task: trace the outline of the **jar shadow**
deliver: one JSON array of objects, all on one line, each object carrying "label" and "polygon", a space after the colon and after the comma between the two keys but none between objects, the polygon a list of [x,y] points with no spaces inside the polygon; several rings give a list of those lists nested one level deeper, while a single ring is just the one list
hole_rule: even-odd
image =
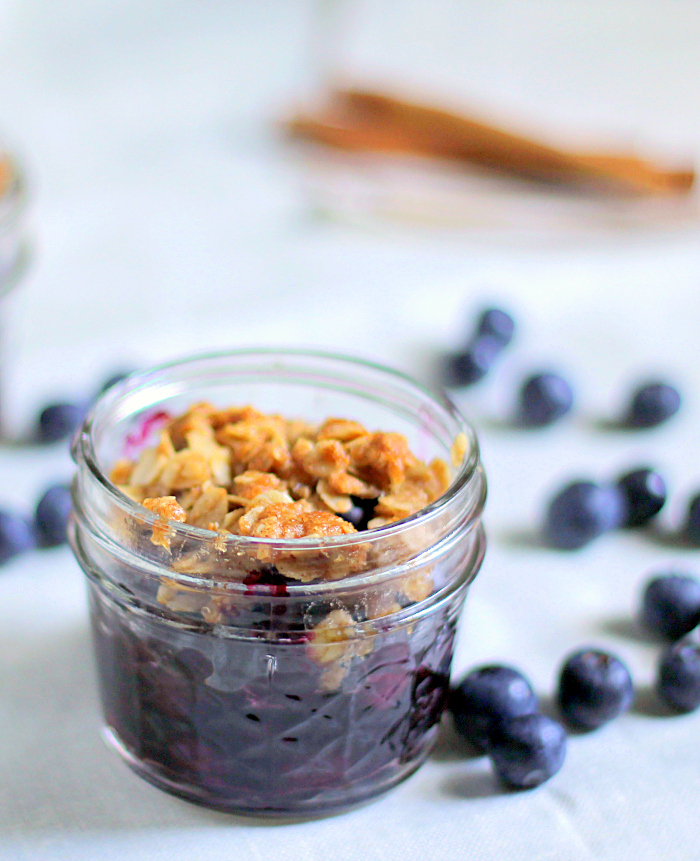
[{"label": "jar shadow", "polygon": [[509,791],[502,788],[492,771],[488,760],[484,758],[483,760],[473,760],[463,772],[452,774],[440,783],[440,788],[443,793],[453,798],[477,800],[505,794]]},{"label": "jar shadow", "polygon": [[438,737],[430,754],[430,759],[437,762],[457,762],[481,758],[484,754],[471,745],[457,733],[449,715],[444,715],[440,725]]},{"label": "jar shadow", "polygon": [[630,711],[643,716],[654,718],[670,718],[678,715],[661,701],[653,686],[648,686],[638,687],[635,693],[635,698]]},{"label": "jar shadow", "polygon": [[457,733],[450,718],[446,715],[442,721],[437,741],[430,755],[430,759],[442,764],[463,764],[463,768],[454,771],[439,784],[441,793],[454,798],[465,799],[474,799],[485,798],[503,794],[505,791],[493,773],[488,757],[471,745]]},{"label": "jar shadow", "polygon": [[622,638],[642,644],[657,645],[663,644],[663,640],[658,636],[647,630],[633,617],[620,616],[604,620],[599,626],[601,632],[607,634]]},{"label": "jar shadow", "polygon": [[498,541],[507,548],[515,550],[550,550],[554,549],[547,544],[542,535],[533,529],[520,528],[522,529],[513,528],[508,530],[502,530],[497,537]]}]

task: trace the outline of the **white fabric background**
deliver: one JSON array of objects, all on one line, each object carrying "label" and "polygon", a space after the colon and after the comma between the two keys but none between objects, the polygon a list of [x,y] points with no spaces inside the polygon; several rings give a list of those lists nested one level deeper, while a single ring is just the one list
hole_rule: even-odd
[{"label": "white fabric background", "polygon": [[[403,859],[688,859],[697,857],[700,790],[700,716],[662,718],[649,693],[658,647],[636,633],[631,618],[641,585],[651,571],[675,564],[700,573],[698,554],[649,535],[614,535],[573,556],[542,550],[531,539],[546,498],[565,479],[578,476],[609,477],[647,460],[665,471],[672,491],[664,526],[677,526],[688,494],[700,485],[697,444],[700,421],[700,245],[696,223],[645,231],[598,229],[595,217],[578,231],[440,231],[318,218],[305,195],[303,175],[275,134],[272,123],[309,84],[307,24],[310,5],[292,0],[99,0],[3,0],[0,4],[0,119],[10,140],[20,144],[34,181],[36,256],[17,303],[7,384],[11,420],[20,428],[46,398],[83,393],[114,368],[214,348],[260,344],[323,346],[380,359],[427,380],[437,352],[458,343],[471,312],[490,299],[513,308],[520,326],[517,342],[488,385],[460,399],[480,431],[491,490],[486,520],[491,541],[486,563],[468,599],[456,661],[457,671],[483,660],[506,660],[524,668],[543,697],[550,696],[563,654],[584,642],[606,644],[628,661],[640,691],[635,710],[596,734],[571,737],[566,767],[551,782],[531,793],[502,794],[483,760],[455,756],[447,729],[435,755],[418,774],[382,800],[340,817],[302,824],[267,825],[207,812],[156,791],[129,772],[101,743],[82,582],[69,551],[63,548],[18,559],[0,573],[0,859],[190,859],[207,858]],[[700,8],[693,2],[499,0],[489,4],[426,4],[405,1],[402,35],[432,34],[413,55],[402,39],[388,47],[369,27],[351,50],[358,68],[395,76],[400,68],[437,88],[461,80],[460,98],[537,125],[638,141],[676,153],[700,152]],[[580,403],[575,417],[543,433],[517,433],[502,425],[518,379],[530,369],[559,366],[572,377]],[[615,411],[631,382],[645,372],[668,374],[683,387],[687,407],[672,425],[637,437],[602,430],[597,422]],[[30,508],[42,486],[71,472],[65,451],[0,449],[0,504]],[[440,16],[463,16],[450,66],[441,38]],[[398,3],[376,2],[374,14],[393,15]]]}]

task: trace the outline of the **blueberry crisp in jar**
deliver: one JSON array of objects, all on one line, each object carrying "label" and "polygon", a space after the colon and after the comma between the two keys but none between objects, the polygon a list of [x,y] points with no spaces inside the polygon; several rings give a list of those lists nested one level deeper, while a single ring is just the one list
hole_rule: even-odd
[{"label": "blueberry crisp in jar", "polygon": [[307,816],[336,811],[378,795],[410,775],[425,759],[435,738],[448,686],[456,623],[469,585],[480,567],[485,545],[480,519],[485,497],[485,481],[473,432],[448,400],[383,367],[331,355],[286,351],[245,351],[194,358],[133,375],[110,389],[97,403],[73,443],[76,471],[71,544],[88,581],[89,601],[107,740],[136,772],[160,788],[211,807],[250,815]]}]

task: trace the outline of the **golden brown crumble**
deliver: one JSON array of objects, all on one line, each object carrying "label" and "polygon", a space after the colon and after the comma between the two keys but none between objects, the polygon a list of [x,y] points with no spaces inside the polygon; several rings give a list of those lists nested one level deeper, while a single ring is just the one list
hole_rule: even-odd
[{"label": "golden brown crumble", "polygon": [[[250,406],[221,409],[206,403],[195,403],[187,412],[165,423],[156,445],[144,449],[135,461],[120,459],[111,470],[111,480],[129,497],[159,515],[151,540],[169,550],[169,522],[184,523],[216,532],[215,550],[225,552],[227,534],[267,539],[323,538],[355,534],[355,527],[341,516],[353,507],[353,498],[376,500],[370,530],[408,517],[443,495],[451,480],[450,468],[439,458],[428,464],[415,457],[402,434],[368,430],[358,422],[332,416],[319,425],[263,413]],[[407,538],[400,547],[383,547],[383,557],[368,559],[367,544],[316,552],[281,550],[264,545],[257,550],[257,561],[276,565],[281,573],[296,580],[336,579],[393,561],[412,549]],[[176,568],[191,565],[194,572],[208,563],[201,558],[173,560]],[[453,460],[466,450],[466,438],[458,438],[453,447]],[[406,593],[422,591],[407,585]]]},{"label": "golden brown crumble", "polygon": [[329,691],[336,689],[348,671],[349,665],[354,657],[368,654],[373,648],[371,637],[358,638],[358,628],[351,614],[345,609],[337,609],[332,611],[318,624],[312,629],[310,642],[307,648],[310,658],[324,668],[321,683],[322,688]]},{"label": "golden brown crumble", "polygon": [[[320,538],[352,534],[356,528],[340,516],[352,509],[352,497],[377,500],[370,530],[414,515],[444,493],[451,480],[449,466],[439,458],[427,464],[413,455],[403,434],[368,430],[356,421],[332,417],[318,425],[262,413],[251,406],[222,409],[199,402],[182,415],[170,420],[161,431],[158,444],[143,450],[136,461],[120,460],[114,465],[110,478],[125,494],[161,515],[154,529],[154,541],[167,549],[169,543],[164,521],[171,520],[219,532],[269,539]],[[362,548],[355,548],[351,559],[332,572],[330,563],[312,575],[332,579],[359,570]],[[306,580],[302,567],[287,553],[288,576]],[[457,439],[453,448],[453,460],[465,451],[466,440]]]},{"label": "golden brown crumble", "polygon": [[163,546],[166,550],[170,550],[169,529],[169,521],[185,522],[187,515],[174,496],[166,496],[158,498],[145,498],[142,503],[144,507],[159,515],[158,519],[153,527],[151,540],[154,544]]},{"label": "golden brown crumble", "polygon": [[[259,544],[250,557],[226,545],[229,534],[279,540],[335,537],[356,534],[355,526],[339,515],[349,512],[356,500],[376,500],[369,531],[409,517],[441,497],[451,482],[451,468],[440,458],[427,463],[412,454],[405,437],[394,432],[370,431],[356,421],[331,417],[319,425],[263,413],[250,406],[223,409],[201,402],[163,426],[157,444],[143,450],[135,461],[118,460],[109,476],[122,492],[157,515],[150,541],[170,552],[173,523],[184,523],[213,532],[212,546],[172,554],[172,570],[187,574],[229,571],[224,577],[241,578],[265,565],[273,565],[282,576],[302,582],[340,579],[362,571],[377,570],[410,558],[430,544],[429,529],[417,527],[376,547],[367,542],[316,548],[282,549],[271,543]],[[338,687],[353,658],[371,652],[376,621],[399,611],[408,602],[423,602],[434,591],[431,568],[424,568],[388,585],[384,592],[368,590],[362,598],[361,623],[345,607],[332,610],[310,631],[309,656],[323,668],[322,686],[329,691]],[[209,624],[225,623],[228,598],[162,577],[157,600],[172,611],[198,614]],[[450,450],[453,467],[458,468],[467,452],[467,438],[460,434]]]},{"label": "golden brown crumble", "polygon": [[333,439],[343,442],[348,442],[356,438],[364,436],[367,432],[363,425],[358,422],[344,419],[334,418],[329,418],[319,427],[316,438],[320,440]]},{"label": "golden brown crumble", "polygon": [[354,527],[331,512],[315,510],[307,499],[294,502],[283,501],[252,507],[237,521],[240,534],[260,538],[275,538],[286,539],[314,537],[322,538],[347,534],[356,531]]},{"label": "golden brown crumble", "polygon": [[352,440],[347,444],[356,474],[362,479],[378,486],[385,492],[402,483],[408,467],[416,463],[416,459],[410,452],[406,438],[398,433],[375,432],[362,435]]},{"label": "golden brown crumble", "polygon": [[310,655],[320,664],[327,664],[339,660],[345,655],[349,648],[348,643],[352,635],[353,628],[355,623],[350,613],[344,609],[340,609],[330,612],[313,630],[313,635],[309,650]]}]

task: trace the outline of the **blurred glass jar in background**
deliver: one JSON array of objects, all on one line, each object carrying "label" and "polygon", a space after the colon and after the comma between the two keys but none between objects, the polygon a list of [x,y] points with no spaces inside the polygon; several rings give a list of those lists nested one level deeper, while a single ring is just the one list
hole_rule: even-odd
[{"label": "blurred glass jar in background", "polygon": [[30,256],[27,219],[28,189],[24,171],[19,160],[0,145],[0,438],[7,434],[7,424],[4,406],[4,396],[8,367],[11,363],[11,322],[16,302],[16,289],[24,274]]}]

